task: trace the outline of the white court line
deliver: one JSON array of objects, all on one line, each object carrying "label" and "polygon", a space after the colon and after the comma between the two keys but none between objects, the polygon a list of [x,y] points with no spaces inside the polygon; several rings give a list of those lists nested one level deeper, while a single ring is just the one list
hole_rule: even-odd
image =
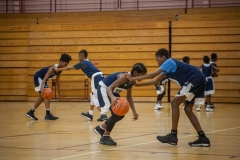
[{"label": "white court line", "polygon": [[[83,153],[70,156],[63,157],[54,159],[52,160],[59,160],[66,159],[74,157],[78,157],[79,156],[91,154],[98,153],[104,151],[116,150],[119,149],[132,147],[137,146],[149,144],[157,142],[160,142],[158,141],[152,141],[150,142],[142,143],[131,145],[121,147],[117,147],[109,149],[95,151]],[[230,128],[219,130],[218,130],[207,132],[205,133],[211,133],[224,131],[236,129],[240,129],[240,127],[233,127],[235,128]],[[195,136],[196,134],[192,135],[189,135],[178,137],[178,139],[188,137]]]}]

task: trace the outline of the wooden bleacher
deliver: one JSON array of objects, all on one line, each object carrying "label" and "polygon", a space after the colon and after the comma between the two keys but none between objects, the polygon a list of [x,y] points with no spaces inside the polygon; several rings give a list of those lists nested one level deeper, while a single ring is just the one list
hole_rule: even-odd
[{"label": "wooden bleacher", "polygon": [[[39,68],[58,63],[61,53],[69,53],[73,59],[69,65],[74,65],[77,61],[77,54],[82,49],[88,50],[89,54],[89,59],[95,63],[98,68],[104,72],[105,76],[117,71],[130,71],[133,64],[137,62],[143,62],[147,67],[149,72],[156,70],[157,66],[154,56],[155,52],[160,48],[169,48],[169,25],[168,21],[172,21],[172,57],[181,60],[183,56],[188,55],[191,59],[190,63],[195,66],[202,65],[202,56],[216,52],[219,58],[217,64],[221,70],[219,74],[219,77],[215,78],[216,93],[213,97],[213,101],[218,102],[230,102],[239,103],[240,77],[240,29],[239,7],[232,7],[228,8],[217,8],[189,9],[186,15],[184,9],[140,11],[93,12],[71,13],[54,13],[24,14],[0,14],[0,100],[26,100],[31,101],[36,100],[37,93],[34,91],[33,80],[33,75]],[[81,71],[64,71],[61,77],[61,94],[66,97],[83,96],[83,85],[78,82],[87,78]],[[135,100],[152,101],[156,100],[155,86],[134,88],[133,93]],[[171,83],[171,98],[173,98],[179,88],[176,84]],[[179,15],[177,22],[175,15]],[[165,95],[164,101],[168,100]],[[52,83],[48,83],[50,87]]]}]

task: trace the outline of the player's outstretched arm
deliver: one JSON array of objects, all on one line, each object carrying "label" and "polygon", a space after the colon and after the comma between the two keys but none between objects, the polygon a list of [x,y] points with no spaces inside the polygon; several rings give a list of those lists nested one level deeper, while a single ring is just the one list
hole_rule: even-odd
[{"label": "player's outstretched arm", "polygon": [[160,69],[157,70],[149,74],[147,74],[140,76],[134,77],[130,76],[132,75],[126,74],[124,76],[131,81],[140,80],[146,79],[150,79],[155,77],[161,73],[162,72],[164,71]]},{"label": "player's outstretched arm", "polygon": [[154,79],[147,82],[141,83],[136,84],[136,86],[144,86],[153,85],[159,83],[159,81],[161,81],[165,76],[165,74],[161,74],[159,75]]},{"label": "player's outstretched arm", "polygon": [[72,66],[69,66],[61,68],[58,68],[54,66],[54,70],[57,72],[68,70],[71,70],[76,69]]}]

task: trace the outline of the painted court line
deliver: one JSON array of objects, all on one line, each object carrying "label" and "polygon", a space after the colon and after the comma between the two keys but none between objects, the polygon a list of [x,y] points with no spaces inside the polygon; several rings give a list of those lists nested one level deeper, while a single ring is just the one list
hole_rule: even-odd
[{"label": "painted court line", "polygon": [[[116,150],[124,148],[127,148],[137,146],[149,144],[157,142],[160,142],[158,141],[150,141],[152,142],[140,143],[131,145],[119,147],[117,147],[109,149],[95,151],[83,153],[74,155],[68,156],[63,157],[54,159],[52,160],[59,160],[71,158],[80,156],[85,155],[97,153],[99,153],[103,151],[107,151]],[[219,130],[218,130],[207,132],[205,133],[209,133],[220,132],[230,130],[236,129],[240,129],[240,127],[233,127],[235,128],[230,128]],[[178,137],[178,139],[187,137],[196,136],[195,134],[193,135],[189,135]]]}]

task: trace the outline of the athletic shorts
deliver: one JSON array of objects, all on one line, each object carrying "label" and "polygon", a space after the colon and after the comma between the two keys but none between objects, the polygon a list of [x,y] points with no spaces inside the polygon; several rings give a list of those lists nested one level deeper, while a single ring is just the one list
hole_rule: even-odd
[{"label": "athletic shorts", "polygon": [[185,82],[185,84],[183,85],[179,91],[176,96],[180,96],[185,95],[186,97],[186,103],[189,104],[204,104],[205,101],[204,97],[204,93],[205,83],[195,86],[194,86],[190,83],[189,82]]}]

